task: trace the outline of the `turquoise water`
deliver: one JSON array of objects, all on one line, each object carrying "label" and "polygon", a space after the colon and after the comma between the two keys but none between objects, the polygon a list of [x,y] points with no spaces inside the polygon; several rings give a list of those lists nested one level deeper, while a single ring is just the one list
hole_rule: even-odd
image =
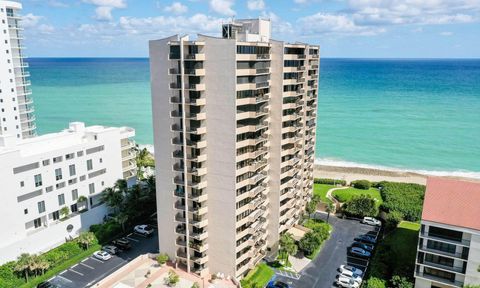
[{"label": "turquoise water", "polygon": [[[480,172],[480,60],[368,60],[346,59],[322,59],[318,112],[317,143],[317,159],[322,163],[334,164],[383,166],[414,170]],[[30,59],[30,68],[37,118],[38,133],[42,134],[57,131],[66,127],[69,121],[83,121],[88,124],[125,125],[136,128],[138,143],[153,144],[151,117],[148,59],[65,59]]]}]

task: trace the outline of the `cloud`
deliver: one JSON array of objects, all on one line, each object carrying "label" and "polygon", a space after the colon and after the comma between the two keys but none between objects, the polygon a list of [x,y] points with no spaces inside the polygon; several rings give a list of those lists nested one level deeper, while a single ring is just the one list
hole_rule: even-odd
[{"label": "cloud", "polygon": [[163,11],[175,13],[176,14],[180,14],[185,13],[188,11],[188,7],[179,2],[175,2],[170,5],[171,6],[166,6]]},{"label": "cloud", "polygon": [[84,3],[92,4],[98,6],[108,7],[117,8],[124,8],[127,6],[125,1],[123,0],[83,0]]},{"label": "cloud", "polygon": [[113,7],[104,6],[100,6],[95,9],[95,17],[96,19],[101,21],[106,20],[112,20],[113,18],[113,17],[111,13],[113,9]]},{"label": "cloud", "polygon": [[210,0],[209,4],[211,9],[217,13],[227,16],[233,16],[237,13],[231,8],[234,4],[234,0]]},{"label": "cloud", "polygon": [[52,34],[55,30],[56,29],[52,26],[47,24],[42,24],[38,26],[38,31],[42,34]]},{"label": "cloud", "polygon": [[466,23],[478,21],[478,13],[480,10],[480,0],[349,0],[349,5],[356,23],[366,25],[391,25],[414,24],[424,24],[428,25],[457,23]]},{"label": "cloud", "polygon": [[293,26],[290,22],[282,20],[279,16],[272,12],[267,12],[263,11],[261,15],[263,19],[270,19],[272,27],[272,32],[278,34],[282,35],[286,34],[290,34],[294,32]]},{"label": "cloud", "polygon": [[22,26],[25,28],[29,28],[37,26],[38,22],[45,17],[41,16],[35,15],[31,13],[28,13],[22,17]]},{"label": "cloud", "polygon": [[439,34],[439,35],[444,36],[451,36],[455,33],[449,31],[445,31],[440,33]]},{"label": "cloud", "polygon": [[59,8],[65,8],[69,7],[69,5],[61,1],[53,0],[49,0],[47,3],[49,6]]},{"label": "cloud", "polygon": [[249,0],[247,3],[247,8],[250,10],[263,10],[265,7],[265,2],[262,0]]},{"label": "cloud", "polygon": [[342,14],[338,15],[320,12],[319,13],[301,18],[298,21],[300,25],[301,33],[306,36],[318,34],[335,34],[352,35],[367,36],[376,35],[385,32],[385,29],[378,27],[359,26],[347,15]]},{"label": "cloud", "polygon": [[109,21],[113,20],[113,18],[112,13],[113,9],[117,9],[126,8],[127,6],[125,0],[83,0],[84,3],[91,4],[97,6],[98,6],[95,10],[95,19],[102,21]]}]

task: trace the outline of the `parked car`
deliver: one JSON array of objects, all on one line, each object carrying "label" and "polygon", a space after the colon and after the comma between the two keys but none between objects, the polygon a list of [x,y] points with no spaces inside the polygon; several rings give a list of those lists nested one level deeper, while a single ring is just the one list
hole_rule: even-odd
[{"label": "parked car", "polygon": [[93,256],[98,259],[101,260],[106,261],[112,258],[112,254],[111,256],[108,252],[104,251],[97,251],[93,253]]},{"label": "parked car", "polygon": [[373,236],[367,235],[362,235],[355,238],[354,237],[354,241],[365,243],[372,244],[376,244],[376,240]]},{"label": "parked car", "polygon": [[348,288],[357,288],[361,285],[359,283],[355,281],[350,278],[342,276],[340,276],[340,277],[336,279],[336,283],[339,287]]},{"label": "parked car", "polygon": [[124,237],[113,241],[112,240],[112,244],[118,248],[124,250],[129,250],[131,247],[130,241]]},{"label": "parked car", "polygon": [[107,252],[112,255],[114,255],[118,253],[118,248],[115,246],[111,245],[107,245],[102,247],[102,250]]},{"label": "parked car", "polygon": [[267,288],[289,288],[291,287],[287,284],[281,281],[275,280],[271,280],[273,281],[270,281],[266,287]]},{"label": "parked car", "polygon": [[350,254],[360,257],[365,258],[369,258],[371,255],[371,253],[360,248],[356,247],[351,247],[350,250]]},{"label": "parked car", "polygon": [[143,224],[145,225],[138,225],[134,227],[134,232],[145,236],[149,236],[153,234],[154,230],[153,227],[152,227],[149,225]]},{"label": "parked car", "polygon": [[357,242],[355,242],[351,245],[354,247],[358,247],[363,249],[369,252],[372,252],[374,248],[374,245],[365,243]]},{"label": "parked car", "polygon": [[339,272],[342,273],[345,271],[349,271],[359,276],[363,276],[363,271],[361,269],[348,265],[341,265],[339,269]]},{"label": "parked car", "polygon": [[51,283],[47,281],[45,281],[40,283],[35,287],[40,288],[58,288],[58,286]]},{"label": "parked car", "polygon": [[352,272],[347,270],[340,274],[340,277],[346,277],[351,279],[360,284],[361,284],[362,280],[362,277],[353,273]]},{"label": "parked car", "polygon": [[380,220],[379,222],[379,220],[372,217],[364,217],[362,221],[362,223],[374,226],[381,226],[382,224]]}]

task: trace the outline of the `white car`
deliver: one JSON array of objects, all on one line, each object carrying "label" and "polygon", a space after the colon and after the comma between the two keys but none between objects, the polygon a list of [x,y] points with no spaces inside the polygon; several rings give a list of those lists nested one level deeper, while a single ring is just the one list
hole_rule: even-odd
[{"label": "white car", "polygon": [[346,265],[341,265],[339,269],[340,273],[344,273],[346,271],[350,271],[352,273],[362,277],[363,276],[363,272],[362,270],[352,266]]},{"label": "white car", "polygon": [[344,277],[349,278],[360,284],[361,284],[362,280],[362,277],[353,273],[349,271],[345,271],[339,275],[341,276],[339,277]]},{"label": "white car", "polygon": [[362,223],[374,226],[380,226],[382,225],[381,221],[378,220],[372,217],[364,217],[362,221]]},{"label": "white car", "polygon": [[154,231],[152,227],[148,225],[138,225],[134,227],[134,232],[145,236],[150,236]]},{"label": "white car", "polygon": [[112,255],[105,251],[97,251],[93,253],[93,256],[98,259],[101,260],[106,261],[112,258]]},{"label": "white car", "polygon": [[102,247],[102,250],[107,252],[112,255],[114,255],[118,253],[118,248],[112,245],[107,245]]},{"label": "white car", "polygon": [[339,287],[348,288],[359,288],[360,286],[361,285],[357,282],[347,277],[341,276],[338,279],[337,277],[336,283]]}]

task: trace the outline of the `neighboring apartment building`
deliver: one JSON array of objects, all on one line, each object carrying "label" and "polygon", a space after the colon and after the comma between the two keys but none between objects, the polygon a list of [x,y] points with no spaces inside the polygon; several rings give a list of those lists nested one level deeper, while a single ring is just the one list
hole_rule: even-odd
[{"label": "neighboring apartment building", "polygon": [[[120,178],[130,179],[136,173],[134,144],[129,138],[134,136],[134,129],[125,127],[117,128],[98,126],[85,127],[82,122],[70,123],[70,128],[60,132],[18,141],[15,136],[0,136],[0,193],[1,202],[0,213],[0,263],[14,259],[23,252],[34,253],[44,251],[64,242],[68,238],[77,236],[79,231],[102,221],[107,211],[100,198],[104,188],[111,187]],[[70,212],[67,220],[61,220],[65,217],[60,210],[66,206]]]},{"label": "neighboring apartment building", "polygon": [[[135,135],[135,130],[127,127],[115,128],[99,126],[86,127],[82,122],[70,123],[69,129],[62,132],[36,136],[31,93],[27,88],[30,84],[26,77],[30,74],[24,69],[28,66],[23,60],[19,11],[22,6],[18,2],[0,1],[0,53],[6,53],[0,59],[0,197],[0,264],[14,259],[21,253],[35,253],[47,250],[78,234],[82,230],[88,229],[90,225],[102,222],[107,212],[105,206],[100,203],[100,194],[104,188],[111,186],[119,179],[126,179],[133,184],[136,179],[135,144],[129,139]],[[65,221],[61,208],[68,208],[69,217]]]},{"label": "neighboring apartment building", "polygon": [[23,37],[22,33],[20,11],[22,7],[20,3],[8,1],[0,1],[0,64],[2,68],[0,71],[0,135],[10,134],[20,139],[32,137],[36,135],[35,117],[33,113],[34,109],[32,104],[31,91],[28,87],[30,87],[29,74],[26,70],[28,63],[24,62],[24,58],[22,42]]},{"label": "neighboring apartment building", "polygon": [[428,178],[427,183],[427,188],[425,196],[418,246],[415,275],[416,279],[415,288],[434,288],[463,287],[468,284],[480,285],[480,182],[468,182],[456,180],[439,178]]},{"label": "neighboring apartment building", "polygon": [[224,25],[221,38],[199,35],[195,41],[176,36],[150,42],[150,54],[158,213],[160,250],[167,253],[181,266],[200,275],[219,272],[239,279],[265,256],[268,249],[276,249],[280,234],[297,223],[312,193],[319,55],[319,47],[301,43],[291,44],[270,39],[270,20],[253,20],[237,20],[233,23]]}]

